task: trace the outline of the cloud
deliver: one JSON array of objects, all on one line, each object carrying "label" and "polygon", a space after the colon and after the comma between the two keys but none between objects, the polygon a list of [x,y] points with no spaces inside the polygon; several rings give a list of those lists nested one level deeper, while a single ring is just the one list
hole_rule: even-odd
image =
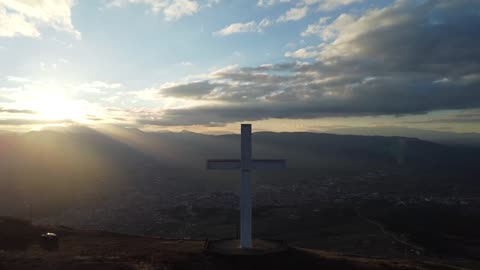
[{"label": "cloud", "polygon": [[23,36],[36,37],[40,36],[40,32],[37,29],[33,23],[28,22],[24,16],[20,14],[14,14],[8,13],[4,7],[0,6],[0,37],[6,37]]},{"label": "cloud", "polygon": [[365,0],[302,0],[298,1],[282,0],[258,0],[257,5],[261,7],[270,7],[282,3],[290,3],[288,2],[296,3],[297,7],[310,6],[317,6],[317,9],[323,11],[330,11],[338,9],[342,7],[350,5],[356,3],[360,3]]},{"label": "cloud", "polygon": [[155,13],[159,13],[161,11],[166,7],[169,5],[170,1],[166,0],[112,0],[108,2],[107,3],[107,7],[125,7],[129,5],[130,4],[141,4],[150,6],[151,11]]},{"label": "cloud", "polygon": [[268,7],[273,6],[280,3],[287,3],[291,1],[289,0],[259,0],[257,3],[258,6],[263,7]]},{"label": "cloud", "polygon": [[330,11],[338,9],[342,7],[356,3],[359,3],[365,1],[363,0],[303,0],[303,3],[307,5],[317,5],[319,10],[326,11]]},{"label": "cloud", "polygon": [[74,2],[71,0],[39,0],[37,1],[0,1],[0,36],[9,37],[19,36],[38,37],[41,35],[39,29],[46,26],[54,29],[58,31],[63,31],[71,33],[75,38],[80,39],[82,34],[74,28],[71,19],[71,12]]},{"label": "cloud", "polygon": [[32,110],[16,109],[8,109],[0,107],[0,113],[4,113],[19,114],[36,114],[36,112]]},{"label": "cloud", "polygon": [[185,16],[190,16],[198,12],[202,6],[206,7],[210,7],[220,2],[219,0],[208,0],[204,1],[190,0],[112,0],[107,3],[107,7],[125,7],[131,4],[140,4],[149,6],[151,11],[155,14],[162,12],[164,16],[166,21],[174,21],[179,19]]},{"label": "cloud", "polygon": [[7,81],[22,83],[29,82],[30,80],[28,78],[15,76],[7,76]]},{"label": "cloud", "polygon": [[183,61],[177,64],[180,66],[186,67],[190,67],[194,65],[192,62],[187,61]]},{"label": "cloud", "polygon": [[308,9],[307,5],[302,7],[297,7],[289,9],[284,15],[280,16],[277,20],[277,22],[280,22],[297,21],[302,19],[307,15]]},{"label": "cloud", "polygon": [[31,125],[35,125],[56,124],[68,124],[75,123],[71,120],[66,119],[62,120],[52,120],[32,119],[0,119],[0,126],[14,126]]},{"label": "cloud", "polygon": [[[329,18],[320,18],[318,23],[314,24],[308,25],[306,30],[301,33],[302,36],[306,36],[317,35],[321,37],[325,41],[330,41],[337,38],[337,37],[341,32],[345,33],[346,30],[350,27],[354,27],[358,19],[353,16],[349,14],[342,14],[337,17],[334,21],[328,24]],[[357,28],[350,33],[353,34],[357,34],[353,31],[361,30],[362,31],[369,29],[359,29]]]},{"label": "cloud", "polygon": [[[472,57],[478,57],[479,49],[475,47],[478,42],[478,38],[471,35],[475,32],[474,27],[480,20],[478,14],[468,9],[469,5],[478,7],[479,3],[475,1],[458,1],[447,4],[434,1],[426,1],[422,4],[411,0],[402,0],[389,7],[381,9],[372,9],[362,16],[356,16],[349,14],[342,14],[330,23],[319,29],[318,34],[325,40],[321,45],[319,60],[330,61],[342,59],[342,61],[358,61],[362,59],[387,67],[398,68],[401,64],[405,68],[421,69],[436,62],[436,66],[440,67],[439,63],[444,61],[446,69],[452,69],[451,63],[467,61],[471,63]],[[453,28],[456,32],[455,36],[449,35]]]},{"label": "cloud", "polygon": [[[324,11],[331,11],[354,3],[358,3],[364,0],[304,0],[297,3],[296,7],[290,9],[283,15],[278,18],[276,22],[280,22],[297,21],[303,19],[307,15],[310,6],[317,5],[319,10]],[[318,27],[325,23],[328,18],[321,18]],[[304,32],[308,34],[310,31],[314,31],[316,29],[308,29]],[[310,28],[314,28],[316,26],[311,24]]]},{"label": "cloud", "polygon": [[206,5],[207,7],[211,7],[215,5],[220,3],[222,1],[220,0],[207,0],[207,4]]},{"label": "cloud", "polygon": [[176,20],[184,16],[188,16],[193,14],[197,12],[199,8],[199,4],[195,1],[187,0],[176,0],[164,9],[164,13],[166,20]]},{"label": "cloud", "polygon": [[165,96],[178,97],[200,97],[204,95],[212,92],[216,87],[220,85],[220,84],[211,83],[207,81],[202,81],[198,82],[193,82],[184,84],[180,84],[173,86],[163,88],[159,90],[159,93]]},{"label": "cloud", "polygon": [[410,124],[419,124],[442,123],[446,123],[450,124],[455,123],[474,123],[472,124],[480,123],[480,110],[478,109],[475,109],[471,110],[467,110],[448,115],[449,116],[439,117],[423,120],[417,120],[403,121],[403,123]]},{"label": "cloud", "polygon": [[264,19],[258,23],[256,21],[252,21],[245,23],[234,23],[225,27],[225,28],[213,33],[215,35],[221,36],[225,36],[234,34],[238,33],[255,32],[263,32],[264,29],[271,26],[273,24],[272,23],[268,18]]},{"label": "cloud", "polygon": [[289,57],[310,58],[310,63],[296,62],[264,65],[246,68],[232,67],[212,72],[193,82],[182,83],[180,88],[173,88],[160,94],[165,97],[169,95],[194,100],[204,100],[206,104],[169,109],[138,119],[139,123],[151,125],[207,125],[275,118],[305,119],[306,118],[421,114],[437,110],[480,109],[480,38],[477,34],[480,17],[477,11],[480,7],[480,3],[476,1],[428,1],[400,0],[388,7],[369,10],[362,15],[346,14],[324,21],[322,27],[313,33],[324,37],[320,44],[290,53]]},{"label": "cloud", "polygon": [[122,87],[123,85],[119,83],[111,83],[100,81],[93,81],[91,82],[82,84],[80,87],[82,88],[86,88],[103,89],[114,89]]},{"label": "cloud", "polygon": [[[330,18],[331,17],[321,17],[318,23],[308,25],[306,30],[301,33],[301,37],[302,36],[320,35],[324,32],[327,25],[327,23]],[[329,35],[325,38],[327,39],[331,36]]]},{"label": "cloud", "polygon": [[302,59],[315,58],[319,56],[320,56],[320,48],[316,46],[309,46],[311,47],[302,48],[292,52],[286,52],[285,55],[287,57],[297,58]]}]

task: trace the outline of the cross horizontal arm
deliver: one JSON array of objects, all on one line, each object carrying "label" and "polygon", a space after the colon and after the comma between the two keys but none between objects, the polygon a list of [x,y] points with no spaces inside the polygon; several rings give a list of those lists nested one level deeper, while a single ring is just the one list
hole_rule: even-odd
[{"label": "cross horizontal arm", "polygon": [[235,169],[239,170],[241,167],[241,161],[237,159],[209,159],[211,160],[207,160],[207,169],[212,170],[235,170]]},{"label": "cross horizontal arm", "polygon": [[[207,161],[207,170],[237,170],[241,169],[241,161],[237,159],[211,159]],[[255,159],[251,161],[253,171],[254,170],[264,170],[285,169],[286,167],[286,160],[273,160]]]},{"label": "cross horizontal arm", "polygon": [[262,170],[281,169],[286,169],[286,160],[267,160],[259,159],[255,159],[253,160],[252,161],[252,165],[253,169],[258,170]]}]

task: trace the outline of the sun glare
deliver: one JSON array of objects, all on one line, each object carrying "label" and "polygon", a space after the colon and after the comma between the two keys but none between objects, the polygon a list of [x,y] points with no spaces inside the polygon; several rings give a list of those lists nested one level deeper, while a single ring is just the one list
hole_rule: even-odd
[{"label": "sun glare", "polygon": [[24,96],[19,96],[20,101],[17,104],[19,108],[27,108],[35,112],[34,118],[48,121],[63,120],[71,120],[77,122],[86,122],[89,114],[93,114],[92,110],[94,109],[91,104],[84,100],[75,98],[75,92],[66,84],[64,85],[53,82],[46,83],[35,85],[22,94]]},{"label": "sun glare", "polygon": [[80,121],[85,120],[86,116],[85,108],[82,108],[81,102],[71,99],[64,97],[58,96],[60,97],[48,97],[40,99],[32,100],[31,108],[38,113],[39,117],[45,120],[56,120],[67,119],[76,121]]}]

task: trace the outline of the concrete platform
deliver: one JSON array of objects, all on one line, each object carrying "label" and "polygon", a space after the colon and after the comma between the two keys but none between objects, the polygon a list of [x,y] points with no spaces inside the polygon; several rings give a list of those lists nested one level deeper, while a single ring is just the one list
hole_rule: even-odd
[{"label": "concrete platform", "polygon": [[284,252],[288,250],[288,246],[286,242],[277,240],[255,239],[253,241],[253,248],[245,249],[240,248],[240,239],[224,239],[222,240],[215,240],[209,241],[206,245],[206,250],[211,253],[223,255],[261,255],[277,253]]}]

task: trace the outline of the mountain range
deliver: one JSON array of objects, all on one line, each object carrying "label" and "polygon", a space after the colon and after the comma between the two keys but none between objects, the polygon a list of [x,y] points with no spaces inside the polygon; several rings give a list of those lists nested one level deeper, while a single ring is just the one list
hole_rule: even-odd
[{"label": "mountain range", "polygon": [[325,132],[335,134],[361,135],[368,136],[400,136],[413,138],[445,144],[469,146],[480,146],[480,134],[473,132],[454,132],[430,130],[413,128],[388,126],[384,126],[380,127],[358,127],[342,128],[330,129]]}]

